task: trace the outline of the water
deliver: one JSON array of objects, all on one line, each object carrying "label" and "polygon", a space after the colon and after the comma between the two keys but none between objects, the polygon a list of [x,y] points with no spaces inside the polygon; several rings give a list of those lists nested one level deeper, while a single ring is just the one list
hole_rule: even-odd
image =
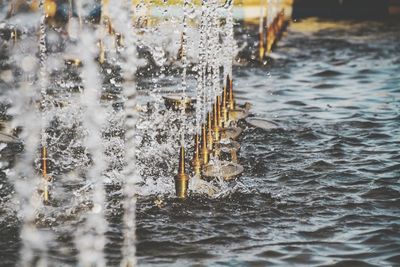
[{"label": "water", "polygon": [[[310,19],[291,25],[287,33],[280,42],[270,65],[264,66],[256,61],[257,55],[253,49],[254,60],[243,51],[243,65],[234,69],[234,84],[239,102],[249,101],[253,104],[252,111],[256,116],[279,122],[282,128],[268,132],[248,127],[239,141],[242,145],[239,160],[245,167],[245,172],[237,184],[232,184],[230,194],[216,199],[193,195],[184,203],[160,196],[162,205],[156,196],[139,199],[137,213],[138,257],[140,266],[359,266],[397,266],[400,261],[400,213],[398,209],[400,202],[400,153],[400,102],[399,79],[396,74],[399,70],[400,28],[397,21],[372,22],[320,21]],[[257,26],[250,30],[249,43],[257,39]]]},{"label": "water", "polygon": [[[138,198],[136,206],[136,250],[138,266],[263,266],[267,265],[326,266],[397,266],[400,261],[400,184],[400,150],[400,97],[398,73],[400,69],[400,27],[397,21],[366,22],[320,21],[310,19],[292,24],[267,63],[259,63],[257,55],[258,26],[254,25],[235,33],[239,48],[245,42],[250,45],[240,52],[233,70],[234,84],[238,103],[248,101],[253,105],[251,114],[278,122],[281,128],[269,131],[248,127],[243,121],[241,125],[245,130],[239,141],[242,145],[238,161],[246,167],[243,176],[237,181],[223,184],[217,197],[210,197],[203,194],[193,194],[185,201],[174,200],[173,183],[177,158],[162,158],[162,155],[173,155],[177,150],[170,146],[178,138],[168,135],[161,144],[157,143],[156,130],[150,132],[154,138],[138,150],[144,154],[144,160],[156,158],[153,164],[141,170],[148,180],[138,188]],[[106,207],[104,216],[108,223],[104,256],[108,266],[117,266],[126,255],[122,248],[124,244],[124,195],[133,196],[122,190],[120,183],[107,183],[104,187]],[[8,183],[9,167],[3,167],[0,176],[1,195],[0,250],[1,266],[14,266],[19,258],[21,222],[12,209],[12,186]],[[55,238],[48,241],[47,261],[56,265],[76,266],[79,252],[74,243],[75,216],[80,212],[84,214],[86,206],[70,208],[49,225],[58,232]],[[163,78],[153,79],[160,74],[156,73],[139,76],[137,83],[142,106],[150,98],[142,97],[157,85],[165,90],[180,84],[181,78],[170,72]],[[172,113],[166,112],[163,117],[152,114],[141,114],[139,121],[140,131],[157,126],[159,131],[178,131],[172,123],[177,117]],[[73,179],[68,181],[65,190],[77,187]],[[188,90],[191,83],[188,76]]]}]

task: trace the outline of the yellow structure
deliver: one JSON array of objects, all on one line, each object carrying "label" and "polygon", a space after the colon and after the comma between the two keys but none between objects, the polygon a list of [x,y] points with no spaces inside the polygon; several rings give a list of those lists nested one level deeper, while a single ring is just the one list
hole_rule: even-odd
[{"label": "yellow structure", "polygon": [[41,158],[42,164],[42,176],[44,180],[43,195],[43,201],[45,202],[49,202],[49,191],[48,184],[50,180],[50,177],[48,176],[47,169],[47,149],[43,145],[41,153],[42,159]]},{"label": "yellow structure", "polygon": [[198,134],[195,134],[195,141],[194,154],[192,163],[194,175],[196,176],[200,176],[201,174],[201,168],[200,151],[200,139]]},{"label": "yellow structure", "polygon": [[185,150],[183,146],[181,146],[180,151],[179,162],[179,166],[178,173],[175,177],[175,182],[176,196],[179,198],[183,199],[187,197],[188,183],[189,178],[185,171]]}]

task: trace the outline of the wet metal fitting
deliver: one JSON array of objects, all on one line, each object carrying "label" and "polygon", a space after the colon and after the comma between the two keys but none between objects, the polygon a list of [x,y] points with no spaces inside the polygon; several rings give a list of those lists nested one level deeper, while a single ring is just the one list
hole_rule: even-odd
[{"label": "wet metal fitting", "polygon": [[175,177],[175,184],[176,196],[179,198],[183,199],[187,197],[188,183],[188,179],[189,179],[185,172],[185,151],[184,146],[181,146],[180,150],[179,165],[178,173]]},{"label": "wet metal fitting", "polygon": [[211,114],[209,111],[207,114],[207,146],[210,151],[213,149],[213,130],[212,123]]},{"label": "wet metal fitting", "polygon": [[217,96],[216,103],[217,112],[218,124],[218,125],[221,129],[223,125],[223,119],[221,113],[221,97],[219,96]]},{"label": "wet metal fitting", "polygon": [[200,146],[199,135],[197,134],[195,134],[195,142],[194,155],[192,163],[193,168],[195,177],[196,176],[200,176],[201,174],[201,168],[200,151]]},{"label": "wet metal fitting", "polygon": [[228,93],[229,91],[228,100],[228,106],[229,110],[231,110],[235,109],[234,95],[233,92],[233,85],[232,78],[231,80],[228,74],[227,81],[227,86],[229,86]]},{"label": "wet metal fitting", "polygon": [[43,201],[46,202],[50,201],[49,200],[49,193],[48,186],[49,178],[47,172],[47,150],[43,145],[41,153],[42,159],[42,176],[44,179],[43,197]]},{"label": "wet metal fitting", "polygon": [[213,124],[214,142],[217,143],[218,143],[220,139],[220,132],[219,121],[217,111],[217,107],[218,105],[216,101],[213,106]]},{"label": "wet metal fitting", "polygon": [[202,163],[204,164],[208,164],[209,160],[209,152],[207,148],[207,139],[206,128],[204,124],[202,126],[202,133],[201,142],[202,140],[201,147],[201,153]]},{"label": "wet metal fitting", "polygon": [[223,91],[221,105],[221,118],[223,122],[225,128],[227,126],[226,124],[228,121],[228,112],[226,100],[227,94],[226,86],[225,86]]}]

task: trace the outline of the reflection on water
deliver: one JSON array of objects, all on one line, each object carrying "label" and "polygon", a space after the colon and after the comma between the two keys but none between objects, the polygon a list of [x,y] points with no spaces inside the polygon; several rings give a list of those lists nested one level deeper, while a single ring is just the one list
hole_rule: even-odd
[{"label": "reflection on water", "polygon": [[[254,62],[248,54],[234,70],[235,86],[239,102],[249,101],[253,104],[252,111],[257,117],[263,117],[278,123],[279,128],[268,131],[246,127],[240,141],[242,145],[239,161],[243,163],[245,170],[243,177],[229,185],[231,192],[218,198],[210,198],[200,195],[193,195],[184,203],[172,198],[172,187],[160,194],[139,198],[137,206],[137,253],[140,266],[287,266],[394,266],[400,262],[400,89],[400,23],[393,21],[374,22],[324,21],[308,20],[293,23],[266,65]],[[110,227],[107,233],[106,255],[109,266],[117,265],[121,258],[122,226],[122,210],[118,204],[122,197],[118,187],[106,186]],[[0,265],[9,266],[14,264],[18,257],[18,223],[13,213],[1,204],[0,243]],[[51,245],[50,258],[71,265],[76,264],[76,255],[70,234],[64,234]],[[0,203],[6,203],[12,189],[6,181],[7,167],[0,174]],[[145,91],[152,79],[144,77],[137,86]],[[240,35],[241,42],[254,43],[256,37]],[[74,227],[67,225],[62,229],[66,233]],[[64,251],[56,250],[61,243]]]}]

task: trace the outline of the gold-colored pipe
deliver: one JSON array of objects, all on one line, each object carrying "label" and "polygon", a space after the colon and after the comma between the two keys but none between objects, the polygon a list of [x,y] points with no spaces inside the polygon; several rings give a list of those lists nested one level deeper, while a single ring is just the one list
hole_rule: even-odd
[{"label": "gold-colored pipe", "polygon": [[233,85],[232,78],[231,80],[228,74],[227,81],[227,86],[229,85],[228,106],[229,110],[231,110],[235,109],[235,104],[233,90]]},{"label": "gold-colored pipe", "polygon": [[223,122],[223,126],[225,127],[227,126],[226,124],[228,121],[228,112],[226,100],[227,94],[227,87],[225,86],[222,94],[221,109],[221,118]]},{"label": "gold-colored pipe", "polygon": [[217,109],[218,104],[217,101],[216,101],[213,106],[213,124],[214,142],[217,143],[218,143],[220,139],[220,135],[219,120],[218,116]]},{"label": "gold-colored pipe", "polygon": [[199,134],[195,134],[195,142],[194,155],[192,163],[193,168],[194,172],[194,175],[200,177],[201,175],[201,166],[200,153],[200,149]]},{"label": "gold-colored pipe", "polygon": [[221,97],[219,96],[217,96],[216,101],[217,115],[218,121],[218,125],[221,129],[223,125],[223,120],[221,112]]},{"label": "gold-colored pipe", "polygon": [[49,193],[48,184],[49,180],[47,170],[47,150],[45,146],[43,146],[42,149],[42,156],[42,176],[44,179],[43,198],[44,202],[48,202],[49,200]]},{"label": "gold-colored pipe", "polygon": [[274,27],[274,23],[272,23],[268,29],[267,33],[267,37],[266,48],[268,54],[272,51],[272,47],[275,41]]},{"label": "gold-colored pipe", "polygon": [[178,173],[175,177],[175,184],[176,196],[179,198],[183,199],[187,197],[188,183],[188,179],[189,179],[185,172],[185,151],[184,146],[181,146],[180,151],[179,162],[179,166]]},{"label": "gold-colored pipe", "polygon": [[201,153],[202,161],[203,165],[204,165],[208,164],[209,160],[209,152],[207,146],[207,139],[206,128],[204,124],[202,126],[202,135],[201,140],[202,138],[201,149]]},{"label": "gold-colored pipe", "polygon": [[213,148],[213,130],[211,114],[209,111],[207,114],[207,146],[210,152]]}]

